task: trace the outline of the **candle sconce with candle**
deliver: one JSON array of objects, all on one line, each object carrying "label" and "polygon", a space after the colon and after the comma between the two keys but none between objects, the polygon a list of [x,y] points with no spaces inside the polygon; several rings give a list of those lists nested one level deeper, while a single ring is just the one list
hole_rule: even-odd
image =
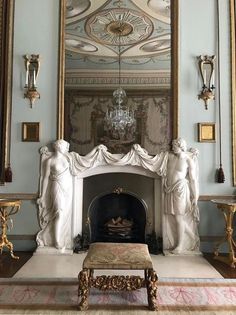
[{"label": "candle sconce with candle", "polygon": [[24,55],[23,57],[25,61],[25,66],[26,74],[25,81],[25,85],[24,87],[26,90],[24,94],[24,98],[29,98],[31,109],[33,105],[35,101],[35,100],[40,98],[40,94],[37,90],[36,82],[38,75],[40,67],[40,64],[39,55],[32,54],[30,55]]},{"label": "candle sconce with candle", "polygon": [[198,96],[198,98],[203,100],[205,104],[205,109],[208,109],[208,104],[209,100],[211,100],[215,99],[214,91],[215,87],[214,83],[214,79],[215,61],[216,57],[215,55],[211,56],[206,55],[202,55],[198,57],[197,57],[199,61],[198,63],[200,71],[201,78],[203,83],[201,92]]}]

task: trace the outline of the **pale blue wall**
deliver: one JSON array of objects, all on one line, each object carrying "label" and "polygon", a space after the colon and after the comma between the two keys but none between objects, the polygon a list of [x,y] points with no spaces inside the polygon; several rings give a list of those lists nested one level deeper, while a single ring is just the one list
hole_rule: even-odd
[{"label": "pale blue wall", "polygon": [[[14,36],[13,69],[12,115],[11,140],[11,165],[13,173],[13,182],[0,187],[0,193],[38,193],[39,165],[39,148],[55,140],[56,138],[57,114],[58,54],[59,20],[59,0],[15,0]],[[24,60],[23,54],[40,54],[41,58],[41,67],[37,82],[38,88],[41,95],[41,99],[36,101],[32,109],[30,107],[29,100],[23,98],[24,92],[23,88],[25,80]],[[20,213],[14,216],[14,228],[11,233],[16,234],[34,234],[38,231],[37,210],[34,201],[23,201]],[[40,134],[40,142],[21,142],[21,122],[40,122],[41,131]],[[24,249],[32,248],[32,243],[26,242]],[[19,240],[16,244],[16,250],[18,247]]]},{"label": "pale blue wall", "polygon": [[[1,192],[12,192],[35,193],[38,189],[38,181],[39,159],[38,149],[49,142],[56,139],[57,111],[57,87],[58,81],[57,77],[58,67],[58,36],[59,14],[59,0],[16,0],[15,7],[13,69],[12,117],[11,140],[11,163],[14,179],[12,183],[8,183],[5,187],[1,187]],[[30,109],[29,100],[23,98],[24,92],[25,74],[23,54],[40,54],[41,58],[41,67],[37,81],[38,89],[41,95],[40,99],[35,101],[34,107]],[[21,122],[40,122],[41,131],[40,134],[40,142],[21,142]]]},{"label": "pale blue wall", "polygon": [[[220,184],[215,182],[215,172],[219,165],[219,89],[216,87],[216,100],[209,102],[208,111],[204,107],[204,102],[197,97],[201,88],[201,83],[196,56],[203,55],[217,55],[217,29],[216,0],[180,0],[180,62],[179,69],[180,73],[179,108],[179,135],[187,140],[188,145],[196,148],[200,151],[199,160],[199,173],[200,195],[215,195],[234,194],[235,189],[232,185],[232,173],[231,126],[230,69],[230,35],[229,12],[229,0],[220,0],[220,48],[221,90],[222,134],[222,155],[223,167],[226,179],[225,182]],[[199,228],[200,236],[215,236],[224,234],[224,223],[222,215],[215,205],[210,202],[199,202],[200,214],[201,218]],[[217,134],[217,139],[216,143],[201,143],[197,142],[197,122],[216,122]],[[202,242],[202,250],[211,251],[214,243],[206,242]],[[218,71],[216,68],[216,86],[218,78]]]},{"label": "pale blue wall", "polygon": [[[12,107],[11,152],[11,162],[13,173],[13,181],[0,188],[0,193],[34,193],[38,192],[39,158],[38,149],[56,139],[57,109],[57,86],[58,50],[59,0],[16,0],[15,15],[14,50],[13,92]],[[201,85],[197,64],[196,56],[203,54],[216,54],[216,0],[180,0],[180,40],[179,44],[180,54],[179,70],[180,74],[179,121],[179,134],[187,140],[188,145],[199,149],[200,153],[199,161],[200,175],[200,195],[221,194],[233,194],[235,190],[232,186],[231,147],[230,79],[229,36],[228,0],[221,0],[221,18],[220,22],[221,30],[221,77],[222,109],[223,115],[222,119],[223,131],[222,137],[223,143],[223,163],[226,179],[225,184],[217,184],[214,180],[215,169],[219,166],[219,142],[213,143],[197,143],[197,130],[196,123],[201,122],[216,122],[218,127],[218,100],[210,102],[208,112],[204,108],[204,103],[197,98]],[[36,101],[32,110],[27,99],[23,99],[24,70],[23,55],[32,53],[41,54],[41,68],[38,80],[38,89],[41,94],[41,99]],[[19,214],[15,216],[13,234],[35,234],[38,229],[36,205],[31,201],[24,201]],[[216,235],[222,233],[223,223],[221,215],[210,202],[200,202],[201,217],[200,230],[200,235]],[[40,122],[41,128],[40,143],[25,143],[21,141],[21,125],[22,121],[33,122]],[[20,248],[27,249],[32,247],[32,241],[19,246],[19,242],[15,242],[16,249]],[[209,250],[209,244],[203,244],[203,248]]]},{"label": "pale blue wall", "polygon": [[[184,137],[189,145],[197,148],[200,152],[199,160],[200,178],[200,194],[208,195],[215,194],[231,194],[235,191],[232,186],[231,137],[231,110],[230,87],[230,63],[229,54],[230,50],[229,7],[229,0],[220,1],[220,44],[221,66],[221,86],[222,128],[222,154],[223,164],[226,180],[224,184],[215,183],[215,171],[219,166],[219,135],[218,131],[219,123],[218,119],[219,103],[219,90],[216,88],[216,100],[209,102],[208,110],[205,111],[204,102],[197,97],[201,88],[201,82],[197,64],[197,60],[196,56],[202,55],[217,55],[217,30],[216,7],[217,1],[213,0],[180,0],[180,94],[179,104],[180,106],[180,112],[179,135]],[[216,122],[217,132],[217,139],[216,143],[201,143],[197,142],[197,122]],[[216,72],[216,85],[218,76]]]}]

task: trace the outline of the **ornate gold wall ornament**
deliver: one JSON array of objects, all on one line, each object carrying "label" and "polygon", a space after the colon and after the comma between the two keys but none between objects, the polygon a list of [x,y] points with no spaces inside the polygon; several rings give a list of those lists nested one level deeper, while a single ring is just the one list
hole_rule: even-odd
[{"label": "ornate gold wall ornament", "polygon": [[198,57],[199,63],[198,61],[202,83],[202,89],[199,95],[198,94],[198,98],[203,100],[205,104],[205,109],[208,109],[208,104],[209,100],[211,100],[215,99],[214,91],[215,87],[214,82],[214,73],[215,61],[216,57],[215,55],[211,56],[206,55],[202,55]]},{"label": "ornate gold wall ornament", "polygon": [[40,67],[40,62],[39,55],[31,54],[33,55],[24,55],[23,57],[25,61],[26,78],[24,87],[26,90],[24,94],[24,98],[29,98],[31,109],[33,105],[35,101],[35,100],[40,98],[40,95],[38,91],[37,92],[36,79],[37,79]]}]

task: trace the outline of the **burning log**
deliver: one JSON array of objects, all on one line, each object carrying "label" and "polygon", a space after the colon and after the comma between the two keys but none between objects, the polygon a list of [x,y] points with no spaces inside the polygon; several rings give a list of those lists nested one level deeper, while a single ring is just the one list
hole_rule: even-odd
[{"label": "burning log", "polygon": [[125,236],[131,233],[131,230],[133,226],[133,221],[125,218],[118,217],[116,218],[112,218],[112,219],[105,223],[105,227],[108,229],[108,233],[111,235],[120,234],[118,235]]}]

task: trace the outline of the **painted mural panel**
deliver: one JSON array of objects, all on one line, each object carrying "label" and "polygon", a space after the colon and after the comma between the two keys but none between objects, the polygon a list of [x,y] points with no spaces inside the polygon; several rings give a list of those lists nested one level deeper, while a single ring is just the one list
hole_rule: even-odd
[{"label": "painted mural panel", "polygon": [[113,106],[112,101],[112,93],[91,93],[82,93],[76,90],[65,90],[65,108],[67,109],[65,117],[65,137],[71,145],[71,150],[84,155],[90,152],[97,144],[103,144],[107,146],[110,152],[115,153],[127,153],[133,144],[138,143],[143,147],[151,154],[156,154],[167,149],[171,139],[170,96],[168,91],[162,91],[153,95],[144,94],[138,95],[133,93],[129,96],[127,106],[132,107],[136,121],[136,129],[129,128],[125,129],[125,133],[120,133],[114,129],[113,131],[107,129],[104,120],[108,109]]}]

